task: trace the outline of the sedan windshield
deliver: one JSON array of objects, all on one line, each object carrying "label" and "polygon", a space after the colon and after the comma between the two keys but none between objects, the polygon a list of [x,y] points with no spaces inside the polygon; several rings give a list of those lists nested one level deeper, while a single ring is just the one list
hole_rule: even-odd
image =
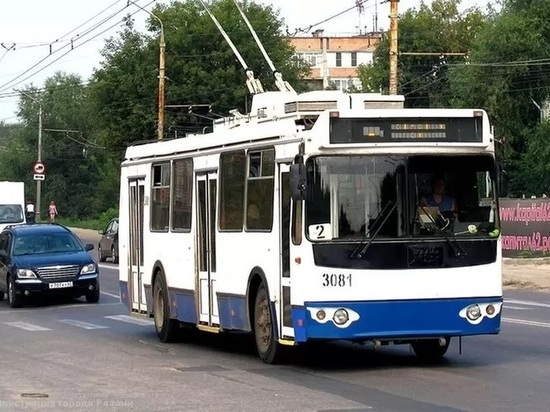
[{"label": "sedan windshield", "polygon": [[379,155],[375,156],[320,156],[307,161],[308,181],[308,196],[306,204],[306,230],[310,240],[350,239],[376,236],[383,238],[402,238],[442,234],[442,230],[454,236],[468,236],[485,234],[498,227],[497,204],[495,199],[494,162],[490,156],[402,156]]},{"label": "sedan windshield", "polygon": [[54,233],[50,234],[31,234],[17,237],[14,244],[13,255],[16,256],[34,254],[61,253],[66,252],[78,252],[84,250],[80,243],[72,234],[66,233]]}]

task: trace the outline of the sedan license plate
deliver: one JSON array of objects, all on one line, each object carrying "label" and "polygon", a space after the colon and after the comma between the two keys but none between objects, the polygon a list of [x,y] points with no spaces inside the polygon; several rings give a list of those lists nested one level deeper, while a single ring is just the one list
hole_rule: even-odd
[{"label": "sedan license plate", "polygon": [[50,283],[49,286],[50,289],[66,288],[73,287],[73,282],[71,281],[67,282],[62,282]]}]

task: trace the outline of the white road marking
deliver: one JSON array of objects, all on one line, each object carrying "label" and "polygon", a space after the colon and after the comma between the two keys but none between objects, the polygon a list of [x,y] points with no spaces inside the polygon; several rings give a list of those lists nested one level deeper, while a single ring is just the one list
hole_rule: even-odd
[{"label": "white road marking", "polygon": [[22,322],[5,322],[5,324],[12,326],[29,331],[50,331],[51,329],[46,328],[36,325],[30,323]]},{"label": "white road marking", "polygon": [[519,310],[533,310],[532,308],[524,307],[512,306],[504,305],[504,309]]},{"label": "white road marking", "polygon": [[154,325],[154,321],[152,319],[144,318],[139,318],[128,315],[113,315],[111,316],[105,316],[105,318],[110,319],[116,320],[120,321],[139,325],[143,326],[147,326]]},{"label": "white road marking", "polygon": [[537,307],[541,307],[550,308],[550,304],[548,303],[543,303],[531,301],[526,301],[510,299],[505,299],[504,303],[506,308],[506,303],[509,303],[519,305],[523,305]]},{"label": "white road marking", "polygon": [[532,321],[520,319],[510,318],[502,318],[502,321],[509,323],[519,324],[523,325],[539,327],[544,328],[550,328],[550,323],[536,321]]},{"label": "white road marking", "polygon": [[100,293],[105,295],[108,296],[116,298],[120,298],[121,297],[117,294],[113,294],[108,292],[100,291]]},{"label": "white road marking", "polygon": [[90,323],[80,321],[71,319],[61,319],[57,321],[64,323],[75,326],[85,329],[89,330],[98,329],[107,329],[110,327],[106,326],[98,325]]},{"label": "white road marking", "polygon": [[112,265],[106,264],[100,264],[102,263],[98,264],[98,267],[101,268],[107,269],[118,270],[118,265],[110,264]]}]

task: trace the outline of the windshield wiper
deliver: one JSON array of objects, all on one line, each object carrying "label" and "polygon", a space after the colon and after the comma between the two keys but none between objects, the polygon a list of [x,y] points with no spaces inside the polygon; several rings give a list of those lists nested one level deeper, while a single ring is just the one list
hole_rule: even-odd
[{"label": "windshield wiper", "polygon": [[[362,258],[365,253],[370,246],[374,239],[377,235],[386,222],[397,206],[397,203],[394,203],[390,200],[375,220],[363,237],[361,241],[350,255],[350,258]],[[367,243],[365,245],[365,239],[369,236],[371,232],[371,228],[376,227],[378,222],[382,221],[381,222],[376,229],[376,230]],[[362,248],[359,253],[356,252],[360,249],[358,248]],[[385,212],[389,209],[389,212]],[[384,219],[381,221],[382,217]]]},{"label": "windshield wiper", "polygon": [[450,219],[445,218],[442,216],[440,216],[442,221],[446,224],[441,227],[432,216],[432,215],[425,210],[423,206],[420,206],[425,215],[430,219],[433,224],[435,228],[436,232],[442,234],[453,251],[456,257],[466,256],[467,253],[457,240],[451,229],[451,237],[448,236],[450,225]]}]

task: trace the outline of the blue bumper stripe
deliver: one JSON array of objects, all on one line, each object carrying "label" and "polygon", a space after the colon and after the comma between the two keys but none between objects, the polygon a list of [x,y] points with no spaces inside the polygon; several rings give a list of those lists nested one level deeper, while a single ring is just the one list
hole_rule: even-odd
[{"label": "blue bumper stripe", "polygon": [[[500,309],[502,302],[502,297],[472,298],[421,300],[353,302],[307,302],[304,307],[293,306],[293,319],[296,341],[304,342],[310,339],[344,339],[357,340],[380,339],[403,339],[415,337],[463,336],[472,335],[495,334],[500,333]],[[482,304],[493,303],[497,309],[494,315],[489,316],[482,310],[484,316],[477,324],[473,324],[460,314],[462,310],[473,303]],[[350,321],[344,326],[337,326],[332,319],[334,313],[337,308],[346,308],[350,316]],[[321,307],[327,316],[321,321],[317,320],[316,313]]]}]

